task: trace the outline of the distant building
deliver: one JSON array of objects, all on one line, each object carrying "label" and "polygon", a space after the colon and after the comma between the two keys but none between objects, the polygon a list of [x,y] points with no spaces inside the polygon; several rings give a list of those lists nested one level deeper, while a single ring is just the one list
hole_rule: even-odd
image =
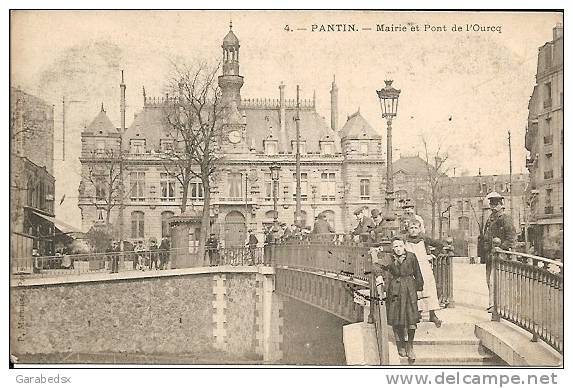
[{"label": "distant building", "polygon": [[563,26],[559,24],[553,28],[553,40],[545,44],[539,48],[536,81],[529,103],[528,124],[525,139],[525,146],[529,153],[526,163],[530,172],[531,182],[528,191],[531,203],[530,232],[530,240],[533,244],[536,252],[541,255],[553,257],[562,257],[563,243],[563,168],[564,164],[563,153],[564,146],[563,101]]},{"label": "distant building", "polygon": [[11,257],[18,258],[30,257],[34,248],[41,255],[54,254],[54,199],[55,179],[53,175],[53,143],[54,120],[53,106],[34,96],[12,87],[10,91],[10,199]]},{"label": "distant building", "polygon": [[[505,197],[505,204],[506,212],[510,215],[510,205],[513,205],[513,219],[516,230],[520,230],[520,225],[524,225],[524,218],[527,211],[525,207],[525,192],[528,181],[528,174],[513,174],[512,179],[512,190],[510,190],[509,175],[483,175],[479,174],[475,176],[459,176],[453,177],[444,175],[441,182],[441,195],[436,207],[435,230],[435,238],[454,237],[454,243],[457,254],[467,256],[477,256],[477,239],[484,224],[490,213],[489,204],[485,197],[492,191],[497,191]],[[427,235],[431,235],[431,197],[428,185],[428,170],[426,162],[418,156],[404,156],[393,162],[395,188],[398,207],[403,199],[411,198],[416,207],[416,211],[424,220]]]},{"label": "distant building", "polygon": [[[295,128],[296,100],[286,98],[285,85],[278,85],[278,98],[246,99],[241,97],[241,88],[244,82],[239,70],[239,40],[231,29],[223,40],[223,74],[218,78],[223,100],[231,109],[225,120],[229,136],[220,143],[226,156],[211,196],[211,213],[215,221],[213,227],[223,245],[243,245],[249,227],[261,233],[264,225],[271,224],[273,217],[273,203],[270,167],[274,162],[281,166],[278,195],[278,220],[294,223],[295,209],[295,163],[296,143]],[[79,204],[84,230],[106,219],[105,189],[86,178],[90,170],[108,168],[117,161],[121,143],[126,191],[124,214],[124,237],[131,240],[159,239],[169,234],[168,219],[178,214],[183,190],[178,181],[167,174],[160,154],[173,145],[164,121],[164,109],[175,97],[155,98],[147,96],[144,88],[142,109],[123,133],[111,123],[103,108],[90,125],[82,131],[82,178],[79,189]],[[315,97],[300,102],[302,224],[312,225],[315,216],[323,212],[337,232],[349,231],[355,224],[354,210],[361,207],[381,207],[384,201],[384,184],[385,158],[383,154],[381,137],[358,111],[347,118],[342,128],[338,128],[338,89],[334,80],[330,89],[331,104],[330,126],[316,110]],[[189,188],[189,206],[199,211],[203,205],[204,191],[200,182],[192,181]],[[110,220],[116,230],[119,206],[115,205],[110,209]],[[194,235],[191,241],[198,241],[198,236]],[[122,83],[122,94],[126,86]]]}]

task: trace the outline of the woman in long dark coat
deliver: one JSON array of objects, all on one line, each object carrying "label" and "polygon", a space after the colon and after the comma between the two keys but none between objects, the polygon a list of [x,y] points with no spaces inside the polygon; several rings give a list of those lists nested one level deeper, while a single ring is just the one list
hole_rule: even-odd
[{"label": "woman in long dark coat", "polygon": [[[392,326],[396,337],[397,346],[399,355],[403,357],[407,356],[410,361],[415,361],[415,356],[413,349],[413,343],[417,324],[420,320],[418,309],[418,304],[417,291],[423,290],[424,283],[416,255],[405,251],[405,243],[403,239],[399,237],[395,237],[392,242],[393,256],[392,262],[387,267],[390,277],[388,284],[386,296],[387,316],[388,324]],[[407,343],[406,340],[406,330],[407,332]]]}]

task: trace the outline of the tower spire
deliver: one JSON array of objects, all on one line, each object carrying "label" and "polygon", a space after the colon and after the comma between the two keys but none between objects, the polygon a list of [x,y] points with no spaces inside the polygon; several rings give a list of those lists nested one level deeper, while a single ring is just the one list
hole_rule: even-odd
[{"label": "tower spire", "polygon": [[336,84],[335,75],[333,75],[333,79],[330,92],[331,96],[331,127],[334,132],[338,129],[338,89]]}]

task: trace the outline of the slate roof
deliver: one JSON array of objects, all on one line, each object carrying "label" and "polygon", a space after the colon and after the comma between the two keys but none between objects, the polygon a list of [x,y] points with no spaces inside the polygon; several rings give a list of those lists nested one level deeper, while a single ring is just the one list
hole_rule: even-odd
[{"label": "slate roof", "polygon": [[146,140],[146,149],[159,149],[160,143],[160,139],[165,139],[170,131],[166,131],[167,127],[165,125],[163,108],[159,106],[147,106],[136,115],[133,122],[126,130],[124,137],[123,148],[128,149],[130,145],[129,140],[141,138]]},{"label": "slate roof", "polygon": [[[247,132],[247,141],[249,146],[253,146],[258,151],[264,151],[263,142],[271,133],[274,139],[278,139],[278,150],[285,153],[294,152],[293,147],[291,142],[296,139],[296,123],[294,119],[296,115],[296,109],[286,109],[285,114],[286,117],[284,133],[280,129],[280,113],[279,109],[274,109],[246,108],[242,110],[246,116]],[[306,152],[320,152],[320,140],[334,140],[334,144],[335,152],[340,152],[340,137],[327,124],[323,118],[313,109],[301,109],[300,114],[300,138],[306,142]]]},{"label": "slate roof", "polygon": [[406,157],[401,157],[397,160],[393,162],[393,170],[395,175],[398,171],[402,171],[408,175],[415,176],[421,175],[426,176],[427,174],[427,164],[423,159],[418,156],[410,156]]},{"label": "slate roof", "polygon": [[365,118],[361,114],[359,109],[357,112],[348,117],[348,119],[344,125],[339,132],[340,138],[355,139],[380,139],[381,137],[379,133],[367,122]]},{"label": "slate roof", "polygon": [[85,132],[92,132],[96,134],[102,132],[103,134],[110,133],[117,133],[117,129],[108,117],[102,105],[102,109],[90,124],[86,127]]}]

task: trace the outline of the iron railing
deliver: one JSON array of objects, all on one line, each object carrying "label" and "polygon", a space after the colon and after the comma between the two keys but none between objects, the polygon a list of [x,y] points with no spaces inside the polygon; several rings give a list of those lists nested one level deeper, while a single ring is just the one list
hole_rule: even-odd
[{"label": "iron railing", "polygon": [[265,265],[266,264],[270,265],[271,260],[269,255],[264,255],[264,247],[250,247],[230,247],[214,249],[210,248],[206,248],[208,263],[212,266],[219,266],[223,265],[240,266]]},{"label": "iron railing", "polygon": [[454,284],[453,273],[453,251],[450,246],[446,246],[443,252],[440,253],[436,256],[432,256],[432,267],[436,283],[438,300],[443,307],[454,307],[454,297],[453,288]]},{"label": "iron railing", "polygon": [[497,321],[504,319],[530,332],[534,342],[540,338],[562,354],[563,350],[563,263],[533,255],[499,249],[499,241],[493,241],[498,244],[494,249],[492,269],[494,300],[494,311],[492,315],[492,320]]},{"label": "iron railing", "polygon": [[111,273],[135,270],[158,270],[171,268],[171,262],[179,249],[171,249],[169,250],[157,250],[135,251],[78,254],[51,256],[25,257],[17,257],[11,258],[11,271],[12,275],[36,277],[46,277],[66,275],[76,275],[88,273]]}]

